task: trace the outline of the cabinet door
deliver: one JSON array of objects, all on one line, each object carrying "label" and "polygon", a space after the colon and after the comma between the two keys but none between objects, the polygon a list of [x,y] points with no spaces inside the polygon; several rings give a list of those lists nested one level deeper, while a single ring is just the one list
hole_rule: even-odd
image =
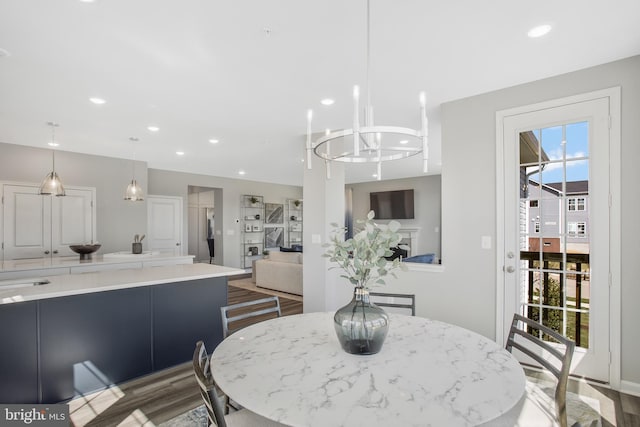
[{"label": "cabinet door", "polygon": [[5,260],[35,258],[50,256],[51,250],[51,196],[43,196],[38,194],[39,187],[30,185],[11,185],[5,184],[3,188],[4,202],[3,206],[4,254]]},{"label": "cabinet door", "polygon": [[90,243],[95,240],[95,212],[94,207],[95,189],[66,188],[66,197],[56,197],[39,195],[39,186],[35,184],[3,184],[4,201],[3,210],[4,260],[67,256],[76,256],[67,246],[79,243]]},{"label": "cabinet door", "polygon": [[87,189],[73,189],[67,188],[65,197],[56,197],[52,199],[51,223],[52,225],[51,235],[52,249],[53,256],[72,256],[76,254],[69,249],[69,245],[77,244],[92,243],[94,240],[94,214],[93,202],[95,194],[93,190]]}]

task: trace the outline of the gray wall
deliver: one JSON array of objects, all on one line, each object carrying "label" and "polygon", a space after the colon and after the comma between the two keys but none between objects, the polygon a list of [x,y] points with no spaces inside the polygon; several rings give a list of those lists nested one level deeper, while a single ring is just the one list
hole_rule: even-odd
[{"label": "gray wall", "polygon": [[[241,257],[241,238],[242,234],[239,221],[241,196],[245,194],[262,195],[266,203],[284,203],[289,198],[302,198],[302,187],[257,182],[253,181],[193,174],[148,168],[149,194],[165,196],[177,196],[183,198],[183,218],[188,218],[188,186],[210,187],[215,188],[216,217],[215,225],[216,247],[216,263],[231,267],[240,267]],[[184,238],[183,247],[188,247],[188,225],[185,219],[183,233]],[[218,258],[218,239],[223,246],[222,258]]]},{"label": "gray wall", "polygon": [[[447,321],[476,331],[486,336],[495,338],[497,259],[495,248],[496,224],[496,111],[617,86],[622,87],[621,194],[629,196],[621,199],[621,297],[622,341],[621,380],[640,384],[640,311],[636,308],[640,298],[640,290],[634,267],[639,250],[640,226],[637,215],[640,210],[640,200],[636,186],[640,179],[640,169],[637,165],[640,151],[640,56],[630,58],[567,74],[443,104],[442,109],[442,236],[442,254],[445,271],[441,273],[410,272],[401,276],[397,283],[398,288],[407,287],[418,290],[418,315]],[[482,235],[492,236],[492,250],[481,250]]]},{"label": "gray wall", "polygon": [[[415,227],[420,228],[417,248],[412,248],[412,254],[417,255],[427,253],[435,253],[437,258],[441,258],[441,235],[440,231],[441,221],[441,175],[433,175],[412,178],[371,182],[347,185],[346,189],[352,188],[353,214],[353,219],[364,219],[369,211],[370,203],[369,192],[414,189],[414,199],[415,219],[396,220],[404,227]],[[388,221],[378,221],[384,224]]]},{"label": "gray wall", "polygon": [[[124,201],[125,190],[132,177],[132,160],[74,153],[56,150],[56,169],[64,185],[73,186],[96,187],[96,195],[97,239],[102,245],[98,254],[120,251],[130,250],[134,233],[142,234],[146,232],[146,203]],[[44,176],[52,170],[52,153],[51,149],[0,143],[0,181],[9,181],[41,184]],[[137,180],[146,195],[146,183],[147,168],[145,162],[136,162],[135,167]]]}]

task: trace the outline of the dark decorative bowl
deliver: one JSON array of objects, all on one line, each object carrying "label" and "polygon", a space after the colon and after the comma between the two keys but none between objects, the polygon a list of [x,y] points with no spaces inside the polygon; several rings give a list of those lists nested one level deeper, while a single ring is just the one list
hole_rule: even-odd
[{"label": "dark decorative bowl", "polygon": [[101,244],[85,244],[83,245],[70,245],[69,248],[74,252],[80,254],[80,260],[91,259],[91,254],[97,251],[101,246]]}]

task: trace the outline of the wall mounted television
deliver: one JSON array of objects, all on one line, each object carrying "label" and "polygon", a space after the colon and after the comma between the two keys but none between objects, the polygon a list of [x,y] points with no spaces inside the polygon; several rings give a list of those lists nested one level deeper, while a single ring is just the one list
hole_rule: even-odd
[{"label": "wall mounted television", "polygon": [[370,192],[370,210],[374,210],[376,219],[414,219],[414,189],[402,190],[375,192]]}]

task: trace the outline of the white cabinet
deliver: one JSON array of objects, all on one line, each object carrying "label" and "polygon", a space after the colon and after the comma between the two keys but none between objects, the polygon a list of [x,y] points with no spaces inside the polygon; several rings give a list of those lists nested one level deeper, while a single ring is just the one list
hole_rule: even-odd
[{"label": "white cabinet", "polygon": [[95,242],[95,188],[66,187],[66,196],[60,197],[38,195],[39,186],[35,184],[13,184],[3,183],[2,188],[2,218],[3,256],[4,260],[48,257],[71,256],[75,254],[69,249],[69,245]]}]

